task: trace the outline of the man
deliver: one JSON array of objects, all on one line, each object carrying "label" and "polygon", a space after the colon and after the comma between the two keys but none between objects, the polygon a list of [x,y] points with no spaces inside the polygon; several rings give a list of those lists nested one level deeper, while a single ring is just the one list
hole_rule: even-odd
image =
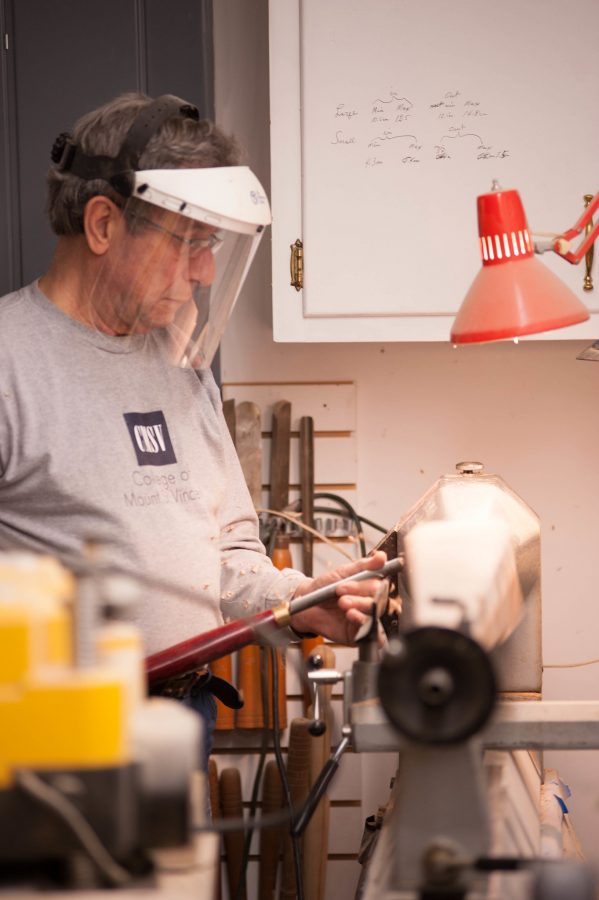
[{"label": "man", "polygon": [[[270,213],[263,190],[248,170],[237,165],[235,144],[185,102],[169,95],[154,101],[140,94],[122,95],[79,120],[71,137],[63,134],[55,144],[48,180],[48,212],[58,240],[55,255],[46,275],[0,301],[0,550],[18,548],[51,554],[76,567],[90,538],[99,546],[102,560],[123,571],[143,574],[145,582],[135,613],[148,655],[238,616],[247,615],[363,569],[377,569],[385,560],[381,553],[311,581],[295,570],[277,571],[266,556],[257,534],[257,521],[222,414],[220,398],[208,366]],[[314,631],[348,643],[365,617],[378,581],[368,580],[347,586],[337,601],[297,614],[293,627],[300,632]],[[215,706],[208,692],[199,692],[194,702],[211,727]]]}]

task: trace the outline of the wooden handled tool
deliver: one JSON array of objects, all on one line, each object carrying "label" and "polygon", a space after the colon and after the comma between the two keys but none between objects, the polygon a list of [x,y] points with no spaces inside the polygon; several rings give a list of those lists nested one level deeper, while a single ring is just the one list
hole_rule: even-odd
[{"label": "wooden handled tool", "polygon": [[[314,502],[314,424],[311,416],[303,416],[300,420],[300,492],[302,508],[302,519],[303,523],[313,528],[314,524],[313,510]],[[308,532],[303,532],[302,543],[303,572],[310,577],[313,573],[313,536]]]},{"label": "wooden handled tool", "polygon": [[274,404],[272,410],[272,426],[270,468],[270,488],[269,505],[271,509],[278,511],[284,510],[289,502],[290,439],[291,433],[291,405],[288,401],[282,400]]},{"label": "wooden handled tool", "polygon": [[[274,725],[274,702],[277,702],[278,723],[280,731],[287,727],[287,711],[285,665],[282,651],[276,649],[277,675],[277,697],[274,696],[274,682],[272,668],[272,657],[270,653],[265,654],[264,649],[256,645],[251,645],[239,651],[239,671],[238,686],[244,697],[244,705],[237,713],[236,719],[238,728],[262,728],[265,724],[264,720],[263,681],[261,674],[263,664],[267,666],[268,706],[268,726],[271,730]],[[273,559],[275,566],[279,562],[278,569],[291,565],[289,551]]]},{"label": "wooden handled tool", "polygon": [[244,475],[254,506],[259,508],[262,504],[261,464],[262,454],[261,417],[259,406],[249,400],[238,404],[235,411],[235,445]]},{"label": "wooden handled tool", "polygon": [[[328,856],[330,809],[330,798],[326,795],[321,798],[306,829],[303,839],[303,863],[302,868],[304,883],[304,900],[323,900],[326,886],[326,876]],[[315,782],[328,759],[330,746],[330,723],[324,735],[312,737],[310,763],[310,779],[311,785]]]},{"label": "wooden handled tool", "polygon": [[[242,469],[254,506],[261,506],[261,461],[262,457],[261,418],[259,407],[254,402],[246,401],[237,405],[235,409],[235,434],[234,441]],[[238,674],[237,685],[244,698],[244,705],[237,713],[235,717],[237,727],[246,729],[259,728],[263,726],[262,697],[260,673],[260,648],[253,644],[242,648],[238,654]]]},{"label": "wooden handled tool", "polygon": [[[269,661],[268,678],[269,690],[272,702],[276,701],[278,705],[278,714],[279,726],[282,731],[287,727],[286,669],[285,664],[285,658],[282,650],[278,649],[275,651],[277,663],[278,687],[276,699],[274,695],[274,685],[272,667],[272,655],[269,653]],[[277,542],[272,556],[273,564],[280,570],[292,567],[292,562],[288,539],[281,535],[277,538]],[[271,714],[271,727],[274,720]]]},{"label": "wooden handled tool", "polygon": [[[275,893],[278,868],[282,845],[282,829],[278,827],[261,829],[260,836],[258,900],[275,900]],[[262,798],[262,814],[266,816],[280,810],[283,806],[283,788],[277,765],[273,759],[265,765]]]},{"label": "wooden handled tool", "polygon": [[[302,514],[302,521],[310,527],[314,527],[314,433],[313,418],[303,416],[300,420],[300,491]],[[313,575],[313,536],[308,532],[302,532],[302,567],[305,575]],[[302,643],[302,652],[306,657],[313,647],[321,643],[321,637],[305,639]],[[305,708],[307,699],[305,694],[304,699]]]},{"label": "wooden handled tool", "polygon": [[[287,766],[287,775],[292,801],[295,808],[299,808],[306,798],[309,792],[310,783],[309,779],[312,736],[309,731],[310,720],[306,718],[297,718],[292,720],[290,727]],[[286,831],[283,842],[283,863],[280,900],[295,900],[297,892],[292,841],[290,834]]]},{"label": "wooden handled tool", "polygon": [[[225,859],[229,891],[229,896],[232,900],[238,896],[245,900],[247,895],[244,875],[242,871],[244,848],[244,832],[241,830],[232,832],[225,832],[223,836],[225,851]],[[243,814],[241,787],[241,780],[239,770],[233,767],[222,769],[219,783],[222,818],[241,818]],[[242,890],[239,896],[239,882],[243,878]]]},{"label": "wooden handled tool", "polygon": [[[290,454],[291,430],[291,404],[285,400],[280,400],[272,406],[272,428],[270,466],[270,486],[269,505],[272,510],[281,511],[287,507],[289,502]],[[277,664],[278,690],[276,699],[279,724],[281,729],[287,728],[286,676],[284,659],[282,651],[276,650]],[[278,532],[272,554],[273,565],[280,570],[293,567],[288,537]],[[269,653],[269,689],[271,689],[272,677],[272,658]]]},{"label": "wooden handled tool", "polygon": [[236,711],[236,724],[238,728],[249,729],[260,728],[264,726],[261,672],[262,658],[262,650],[258,645],[253,644],[241,649],[238,654],[238,688],[243,693],[244,703],[242,708]]},{"label": "wooden handled tool", "polygon": [[274,722],[273,710],[272,708],[275,701],[277,703],[278,721],[279,730],[284,730],[287,726],[287,710],[285,657],[283,651],[276,649],[275,655],[277,670],[277,693],[275,698],[272,664],[272,654],[268,653],[268,684],[270,703],[270,727],[273,728]]},{"label": "wooden handled tool", "polygon": [[280,570],[293,567],[292,559],[289,544],[289,538],[284,535],[278,535],[276,539],[275,546],[271,557],[274,565]]},{"label": "wooden handled tool", "polygon": [[[289,481],[290,423],[291,407],[287,401],[280,401],[273,406],[270,469],[270,508],[276,510],[284,509],[288,502]],[[237,728],[264,728],[264,704],[261,672],[265,659],[264,653],[256,646],[248,646],[239,652],[239,676],[238,685],[245,699],[244,707],[237,712]],[[243,427],[248,435],[253,431],[253,438],[246,440],[246,445],[251,448],[244,469],[249,486],[259,476],[252,470],[260,459],[255,447],[260,436],[258,432],[260,425],[254,409],[239,410],[240,416],[245,415],[246,420]],[[285,668],[281,654],[277,650],[278,688],[276,701],[280,728],[284,729],[287,725],[286,706]],[[269,707],[268,724],[271,729],[274,724],[272,662],[268,654],[268,703]],[[272,561],[278,569],[291,565],[291,555],[278,552]]]},{"label": "wooden handled tool", "polygon": [[263,627],[268,631],[272,629],[277,630],[277,613],[273,610],[266,610],[246,619],[237,620],[179,643],[146,658],[146,668],[150,687],[175,677],[194,671],[226,654],[237,650],[259,639]]},{"label": "wooden handled tool", "polygon": [[238,620],[193,637],[146,657],[145,662],[149,685],[152,689],[167,680],[193,671],[222,656],[253,642],[262,640],[290,623],[290,615],[311,607],[337,595],[338,588],[346,582],[361,581],[376,577],[384,578],[396,575],[403,566],[403,560],[399,557],[386,562],[379,570],[365,570],[304,595],[292,599],[288,605],[264,611],[242,620]]},{"label": "wooden handled tool", "polygon": [[[262,668],[266,667],[267,700],[268,706],[268,729],[274,728],[274,684],[271,654],[262,647],[254,644],[239,650],[239,669],[238,686],[244,696],[244,706],[236,713],[236,724],[238,728],[261,728],[265,726],[264,713]],[[286,703],[285,664],[281,651],[276,650],[277,676],[277,709],[279,730],[283,730],[287,724]]]}]

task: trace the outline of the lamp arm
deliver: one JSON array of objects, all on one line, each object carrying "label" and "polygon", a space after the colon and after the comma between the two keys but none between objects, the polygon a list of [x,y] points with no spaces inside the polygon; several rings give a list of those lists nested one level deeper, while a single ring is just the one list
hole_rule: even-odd
[{"label": "lamp arm", "polygon": [[[573,264],[578,264],[592,246],[599,235],[599,222],[595,223],[586,232],[583,239],[575,249],[570,250],[570,242],[582,232],[590,222],[594,214],[599,208],[599,192],[592,199],[576,223],[568,230],[554,238],[550,246],[543,249],[551,249],[565,260]],[[538,252],[544,252],[541,248]],[[535,240],[535,250],[537,249]],[[542,242],[538,245],[542,247]]]}]

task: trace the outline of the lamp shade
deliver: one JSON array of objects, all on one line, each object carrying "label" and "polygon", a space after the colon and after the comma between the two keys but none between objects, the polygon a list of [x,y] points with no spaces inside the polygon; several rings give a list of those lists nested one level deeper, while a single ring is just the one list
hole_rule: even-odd
[{"label": "lamp shade", "polygon": [[534,257],[532,240],[519,194],[514,190],[492,192],[478,197],[478,217],[482,267],[469,290],[453,323],[451,337],[453,343],[472,343],[512,338],[560,328],[579,323],[589,318],[588,309],[562,281]]}]

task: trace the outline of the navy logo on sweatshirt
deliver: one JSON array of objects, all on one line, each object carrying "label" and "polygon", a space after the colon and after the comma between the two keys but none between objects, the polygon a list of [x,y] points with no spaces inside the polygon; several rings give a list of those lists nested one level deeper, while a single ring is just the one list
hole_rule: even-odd
[{"label": "navy logo on sweatshirt", "polygon": [[125,413],[124,416],[134,448],[139,466],[152,465],[157,466],[173,464],[177,462],[166,423],[165,416],[161,410],[147,413]]}]

